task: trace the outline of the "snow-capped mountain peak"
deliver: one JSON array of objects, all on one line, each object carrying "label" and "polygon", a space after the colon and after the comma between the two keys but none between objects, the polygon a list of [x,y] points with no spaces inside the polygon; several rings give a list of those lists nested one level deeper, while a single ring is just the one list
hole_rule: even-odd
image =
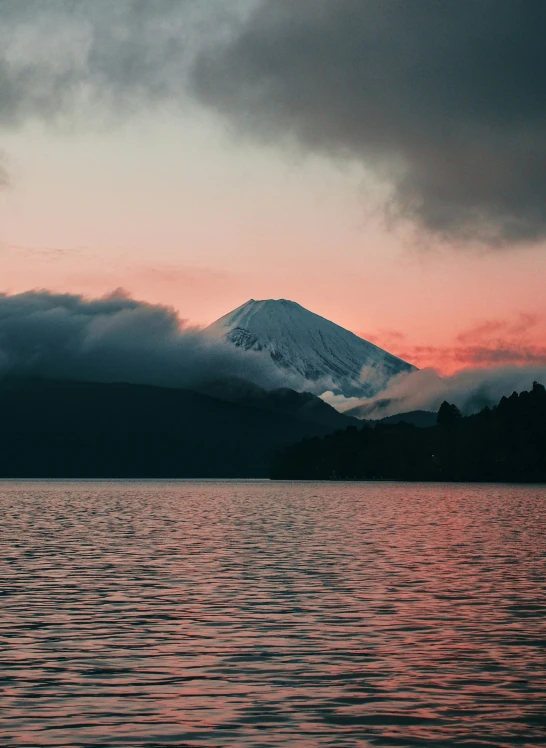
[{"label": "snow-capped mountain peak", "polygon": [[353,333],[289,300],[282,299],[250,300],[222,317],[208,328],[209,333],[245,350],[266,351],[279,368],[301,376],[315,391],[331,389],[347,396],[371,396],[385,387],[391,377],[403,371],[411,371],[414,367]]}]

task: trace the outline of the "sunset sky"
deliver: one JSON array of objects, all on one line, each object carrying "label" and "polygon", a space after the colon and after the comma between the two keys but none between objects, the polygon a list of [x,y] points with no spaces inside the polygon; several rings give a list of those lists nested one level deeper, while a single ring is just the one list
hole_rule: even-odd
[{"label": "sunset sky", "polygon": [[420,366],[431,365],[447,373],[471,365],[546,364],[546,141],[544,132],[546,60],[543,41],[532,31],[546,11],[543,2],[481,2],[451,3],[299,0],[296,11],[290,2],[173,0],[135,1],[4,0],[0,5],[0,126],[2,158],[0,205],[0,289],[9,294],[37,287],[99,296],[121,287],[137,298],[174,306],[185,320],[203,326],[250,298],[289,298]]}]

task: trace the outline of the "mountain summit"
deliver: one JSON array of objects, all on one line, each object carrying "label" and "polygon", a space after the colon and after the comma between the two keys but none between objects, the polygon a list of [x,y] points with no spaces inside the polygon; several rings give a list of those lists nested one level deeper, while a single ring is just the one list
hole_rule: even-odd
[{"label": "mountain summit", "polygon": [[303,377],[316,392],[330,390],[346,396],[371,396],[383,389],[393,375],[414,369],[411,365],[334,323],[306,309],[295,302],[283,299],[251,300],[223,316],[207,328],[210,334],[223,338],[232,345],[247,350],[268,352],[271,358],[279,368]]}]

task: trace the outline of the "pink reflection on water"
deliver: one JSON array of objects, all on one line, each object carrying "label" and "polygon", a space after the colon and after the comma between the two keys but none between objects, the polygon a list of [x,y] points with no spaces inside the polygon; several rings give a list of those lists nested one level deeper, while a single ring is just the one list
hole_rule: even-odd
[{"label": "pink reflection on water", "polygon": [[543,705],[546,694],[545,488],[533,487],[395,484],[115,483],[5,483],[1,485],[3,593],[0,621],[0,662],[3,715],[0,736],[6,744],[19,746],[112,745],[361,746],[540,745],[544,737]]}]

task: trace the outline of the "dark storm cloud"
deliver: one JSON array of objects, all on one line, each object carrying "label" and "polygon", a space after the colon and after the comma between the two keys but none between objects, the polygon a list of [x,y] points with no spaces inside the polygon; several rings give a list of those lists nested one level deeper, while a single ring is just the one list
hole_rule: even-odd
[{"label": "dark storm cloud", "polygon": [[[19,127],[30,121],[38,121],[85,128],[101,126],[139,112],[153,111],[160,104],[183,106],[188,102],[188,78],[190,69],[198,53],[228,37],[254,0],[234,0],[228,5],[222,0],[99,0],[0,0],[0,130]],[[5,160],[0,162],[0,189],[10,182]]]},{"label": "dark storm cloud", "polygon": [[0,375],[30,375],[105,382],[125,382],[177,387],[191,386],[202,381],[224,376],[240,376],[267,387],[291,385],[296,387],[304,383],[281,373],[266,354],[243,352],[209,336],[198,329],[184,327],[173,308],[136,301],[120,291],[106,297],[90,300],[77,295],[52,293],[48,291],[31,291],[15,295],[0,294]]},{"label": "dark storm cloud", "polygon": [[251,0],[237,0],[227,5],[219,0],[116,0],[0,0],[0,125],[19,125],[29,119],[61,120],[64,116],[78,114],[90,119],[123,113],[171,100],[181,102],[187,87],[188,71],[197,53],[227,37]]},{"label": "dark storm cloud", "polygon": [[0,0],[0,128],[15,127],[34,119],[89,126],[132,113],[155,110],[156,105],[184,105],[190,94],[244,130],[265,139],[297,141],[303,148],[362,162],[392,187],[387,216],[407,218],[434,235],[504,245],[543,239],[546,235],[546,3],[541,0],[231,0],[29,0]]},{"label": "dark storm cloud", "polygon": [[480,240],[496,246],[543,239],[546,234],[546,3],[542,0],[297,0],[267,0],[251,15],[236,38],[202,55],[194,72],[193,85],[199,99],[235,121],[243,130],[267,139],[294,139],[307,149],[360,160],[393,185],[388,211],[391,216],[409,218],[432,234],[459,240]]}]

